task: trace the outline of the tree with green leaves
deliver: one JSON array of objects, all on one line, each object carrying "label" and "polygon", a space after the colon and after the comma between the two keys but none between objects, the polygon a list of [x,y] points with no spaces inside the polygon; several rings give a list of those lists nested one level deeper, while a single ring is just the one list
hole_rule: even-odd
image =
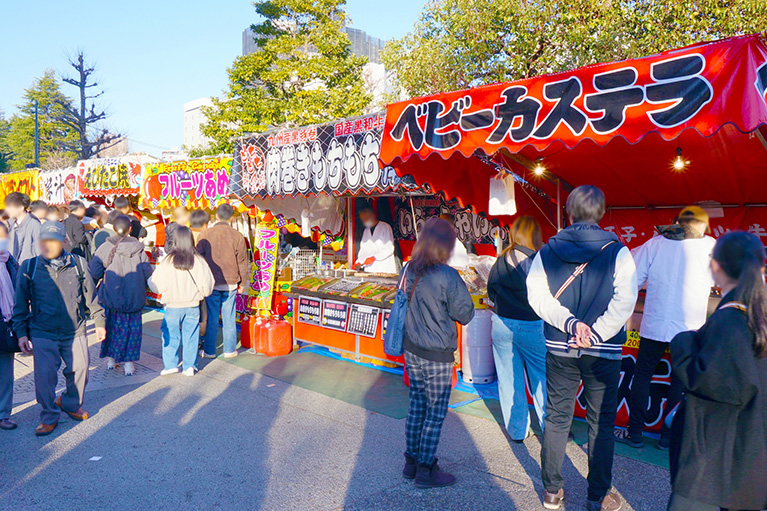
[{"label": "tree with green leaves", "polygon": [[351,54],[349,36],[341,30],[346,19],[344,0],[264,0],[254,2],[256,11],[263,21],[250,27],[257,47],[254,53],[237,57],[229,71],[229,87],[223,99],[213,99],[213,107],[202,107],[207,120],[201,127],[202,133],[213,140],[212,146],[192,152],[231,152],[234,138],[247,133],[262,132],[271,126],[294,127],[360,114],[371,99],[365,88],[361,72],[366,60]]},{"label": "tree with green leaves", "polygon": [[13,156],[13,154],[7,144],[7,135],[10,128],[9,122],[5,118],[4,112],[0,109],[0,173],[7,172],[10,168],[10,161]]},{"label": "tree with green leaves", "polygon": [[35,111],[35,99],[38,103],[39,135],[39,147],[41,164],[49,153],[58,153],[63,146],[76,143],[76,135],[70,126],[60,120],[64,113],[64,106],[72,102],[61,92],[60,85],[52,70],[48,70],[40,77],[36,79],[32,86],[25,90],[21,104],[17,106],[18,112],[9,118],[7,132],[4,138],[7,152],[12,153],[9,166],[14,170],[23,169],[26,165],[35,163],[34,139]]},{"label": "tree with green leaves", "polygon": [[535,0],[431,0],[426,6],[412,32],[388,44],[383,55],[387,69],[396,71],[396,79],[404,95],[412,97],[558,72],[596,63],[635,58],[702,41],[764,30],[767,25],[767,3],[757,0],[575,0],[565,2]]}]

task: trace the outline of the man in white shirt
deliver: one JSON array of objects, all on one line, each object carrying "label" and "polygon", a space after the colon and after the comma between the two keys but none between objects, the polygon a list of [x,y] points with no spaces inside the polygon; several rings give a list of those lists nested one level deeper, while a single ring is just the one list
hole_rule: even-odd
[{"label": "man in white shirt", "polygon": [[[466,268],[469,264],[468,252],[462,241],[456,236],[454,247],[450,257],[446,264],[454,268]],[[449,213],[443,213],[439,217],[449,222],[455,228],[455,216]]]},{"label": "man in white shirt", "polygon": [[[641,340],[634,371],[629,402],[630,419],[627,430],[615,430],[617,441],[640,449],[644,444],[642,432],[645,425],[652,377],[657,366],[673,338],[681,332],[699,329],[706,321],[709,297],[713,283],[710,267],[711,256],[716,240],[704,234],[710,232],[708,213],[698,206],[688,206],[681,211],[674,225],[658,227],[659,235],[652,238],[635,251],[634,258],[637,269],[637,282],[639,290],[646,285],[647,289],[640,331]],[[672,377],[662,418],[680,401],[683,389],[680,380]],[[668,449],[670,432],[663,423],[658,448],[664,450]]]},{"label": "man in white shirt", "polygon": [[394,251],[394,238],[391,226],[384,222],[379,221],[376,213],[369,205],[359,209],[359,218],[365,227],[359,248],[356,264],[361,265],[366,272],[373,273],[388,273],[393,274],[397,273]]}]

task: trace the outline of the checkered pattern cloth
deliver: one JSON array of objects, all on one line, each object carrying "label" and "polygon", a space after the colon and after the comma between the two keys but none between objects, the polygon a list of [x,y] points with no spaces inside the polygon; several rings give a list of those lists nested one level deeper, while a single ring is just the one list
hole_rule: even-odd
[{"label": "checkered pattern cloth", "polygon": [[431,361],[417,356],[405,350],[404,356],[409,380],[409,408],[406,423],[406,445],[407,453],[424,465],[431,465],[434,461],[443,422],[448,410],[452,379],[452,363]]}]

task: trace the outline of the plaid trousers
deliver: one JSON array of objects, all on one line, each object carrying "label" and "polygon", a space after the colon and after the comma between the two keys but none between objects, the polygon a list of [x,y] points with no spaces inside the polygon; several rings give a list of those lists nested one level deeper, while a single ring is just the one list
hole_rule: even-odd
[{"label": "plaid trousers", "polygon": [[405,351],[404,355],[409,382],[409,408],[406,421],[406,446],[407,454],[417,460],[420,465],[431,465],[435,460],[435,456],[444,419],[447,413],[452,384],[452,363],[431,361]]}]

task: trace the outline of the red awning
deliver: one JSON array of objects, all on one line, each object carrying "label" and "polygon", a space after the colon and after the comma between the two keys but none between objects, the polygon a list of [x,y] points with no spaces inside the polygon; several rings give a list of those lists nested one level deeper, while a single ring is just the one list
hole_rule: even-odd
[{"label": "red awning", "polygon": [[[605,191],[609,206],[666,206],[705,201],[736,205],[767,204],[767,189],[760,184],[767,167],[767,97],[767,45],[759,34],[690,46],[639,59],[596,65],[569,72],[414,99],[388,105],[380,158],[383,165],[393,165],[401,175],[409,174],[481,211],[487,211],[488,179],[496,172],[477,157],[486,155],[552,196],[556,196],[556,179],[564,180],[564,189],[582,184],[595,184]],[[685,165],[680,170],[672,167],[679,149]],[[532,170],[540,165],[542,177]]]}]

